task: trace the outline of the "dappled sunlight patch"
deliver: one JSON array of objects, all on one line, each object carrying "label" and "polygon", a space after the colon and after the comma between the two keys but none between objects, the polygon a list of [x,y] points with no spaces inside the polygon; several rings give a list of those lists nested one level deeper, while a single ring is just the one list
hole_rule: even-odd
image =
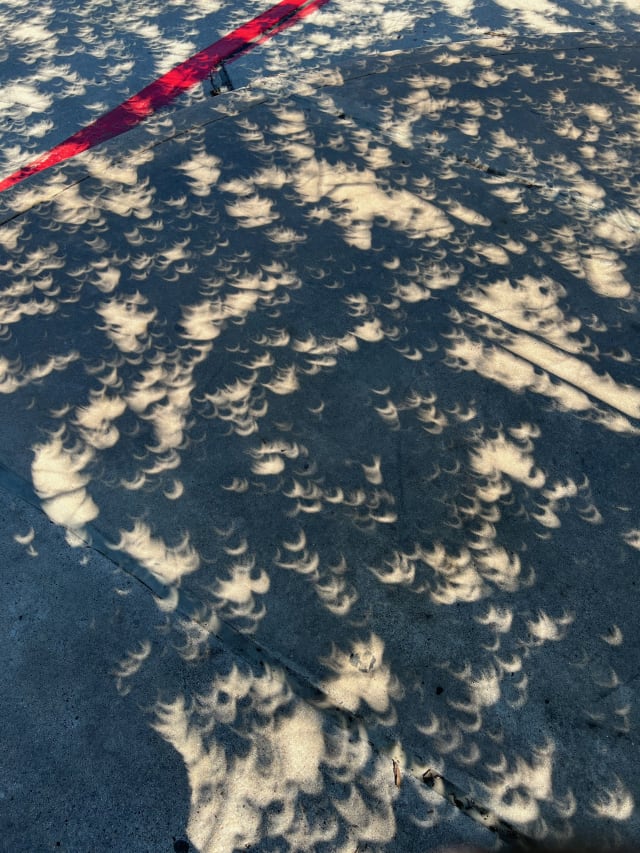
[{"label": "dappled sunlight patch", "polygon": [[281,396],[292,394],[300,389],[300,384],[297,375],[295,364],[285,368],[280,368],[276,370],[272,380],[261,384],[274,394]]},{"label": "dappled sunlight patch", "polygon": [[267,236],[274,244],[279,245],[288,246],[292,244],[305,242],[307,239],[306,235],[297,231],[292,228],[280,227],[275,227],[267,230]]},{"label": "dappled sunlight patch", "polygon": [[270,587],[269,575],[262,569],[256,569],[254,557],[248,555],[240,558],[225,570],[226,577],[218,577],[211,591],[217,602],[217,611],[222,618],[232,621],[238,630],[252,633],[256,631],[259,622],[266,614],[266,605],[258,597],[266,594]]},{"label": "dappled sunlight patch", "polygon": [[33,449],[34,455],[31,471],[34,487],[42,503],[43,510],[53,522],[67,529],[67,541],[72,545],[78,545],[87,537],[85,526],[99,515],[99,510],[86,488],[92,478],[87,470],[94,458],[94,451],[89,447],[78,444],[66,447],[63,441],[65,431],[64,427],[56,434],[52,435],[46,443],[37,445]]},{"label": "dappled sunlight patch", "polygon": [[255,194],[237,200],[237,201],[226,205],[226,210],[229,215],[237,220],[240,226],[246,228],[258,228],[269,225],[278,219],[279,215],[272,210],[273,202],[269,199]]},{"label": "dappled sunlight patch", "polygon": [[119,438],[119,432],[113,422],[122,415],[126,408],[126,404],[120,397],[109,395],[103,391],[90,395],[90,400],[88,404],[78,408],[76,412],[75,423],[84,442],[97,450],[103,450],[116,444]]},{"label": "dappled sunlight patch", "polygon": [[78,361],[80,357],[78,351],[73,351],[65,355],[51,356],[44,363],[36,364],[29,368],[25,368],[20,358],[12,362],[0,355],[0,394],[11,394],[22,388],[44,379],[57,372],[63,372],[72,364]]},{"label": "dappled sunlight patch", "polygon": [[323,576],[322,580],[315,583],[315,589],[325,608],[332,614],[339,617],[346,617],[360,597],[354,585],[348,581],[345,575],[348,569],[344,556],[338,565],[328,567],[328,571]]},{"label": "dappled sunlight patch", "polygon": [[273,562],[276,567],[297,573],[311,583],[323,607],[335,616],[347,616],[359,597],[357,590],[348,578],[348,564],[343,556],[336,565],[328,565],[322,561],[318,552],[307,547],[307,538],[304,530],[300,529],[298,540],[282,542],[282,548],[277,550]]},{"label": "dappled sunlight patch", "polygon": [[[52,96],[39,91],[32,82],[13,82],[3,83],[2,94],[3,111],[6,117],[15,120],[22,120],[34,113],[41,113],[50,108],[53,102]],[[28,35],[30,41],[40,43],[47,30],[32,19],[28,27],[20,28],[12,34],[19,42],[21,35]]]},{"label": "dappled sunlight patch", "polygon": [[210,346],[203,346],[194,352],[176,352],[170,355],[162,353],[149,361],[149,366],[142,369],[138,378],[133,381],[124,398],[128,408],[142,420],[150,424],[153,432],[154,441],[147,449],[157,456],[145,470],[151,474],[164,470],[170,470],[179,464],[178,451],[185,447],[195,385],[193,376],[198,364],[206,358]]},{"label": "dappled sunlight patch", "polygon": [[308,452],[304,446],[299,446],[295,443],[289,443],[285,441],[274,441],[268,442],[263,440],[260,445],[249,450],[249,454],[254,460],[251,466],[252,473],[260,475],[273,475],[282,473],[285,469],[285,460],[296,460],[301,454],[308,457]]},{"label": "dappled sunlight patch", "polygon": [[180,659],[189,664],[197,664],[205,661],[211,656],[211,638],[220,630],[221,622],[214,608],[208,606],[200,605],[191,616],[183,617],[173,614],[175,630],[178,635],[175,647]]},{"label": "dappled sunlight patch", "polygon": [[163,493],[164,497],[172,501],[179,500],[183,496],[184,492],[184,483],[177,479],[173,479],[170,488],[164,490]]},{"label": "dappled sunlight patch", "polygon": [[[495,632],[496,636],[502,634],[507,634],[511,631],[513,622],[513,613],[510,609],[490,604],[484,614],[476,617],[477,621],[481,624],[486,626]],[[496,652],[499,648],[499,643],[494,649]]]},{"label": "dappled sunlight patch", "polygon": [[145,162],[149,162],[152,158],[149,153],[136,152],[135,158],[123,159],[108,156],[102,149],[93,149],[85,154],[84,159],[88,172],[106,183],[122,184],[132,186],[138,182],[138,167]]},{"label": "dappled sunlight patch", "polygon": [[606,635],[602,635],[601,638],[604,642],[611,646],[618,646],[622,645],[624,638],[623,633],[619,626],[614,624],[609,629]]},{"label": "dappled sunlight patch", "polygon": [[478,442],[471,452],[471,465],[474,471],[487,478],[490,483],[502,474],[507,476],[532,488],[540,489],[545,484],[545,477],[543,472],[535,468],[532,452],[534,447],[531,439],[539,437],[539,430],[531,425],[525,425],[518,432],[516,436],[517,441],[511,441],[504,435],[500,433],[493,439]]},{"label": "dappled sunlight patch", "polygon": [[117,288],[121,277],[121,272],[116,266],[110,265],[106,259],[103,262],[94,266],[96,274],[92,282],[97,289],[106,294],[111,293]]},{"label": "dappled sunlight patch", "polygon": [[473,210],[462,204],[457,200],[450,200],[447,206],[447,210],[450,215],[460,220],[466,224],[476,226],[491,226],[491,221],[487,217],[478,211]]},{"label": "dappled sunlight patch", "polygon": [[221,334],[223,323],[226,317],[224,301],[218,300],[205,300],[197,304],[184,306],[181,324],[184,330],[183,335],[187,340],[196,341],[213,341]]},{"label": "dappled sunlight patch", "polygon": [[[285,484],[282,492],[285,497],[296,502],[287,514],[292,518],[301,514],[313,514],[318,513],[329,507],[344,507],[347,515],[354,523],[363,529],[374,529],[379,524],[393,524],[397,519],[394,496],[387,490],[367,487],[345,487],[338,482],[327,483],[326,478],[317,476],[310,469],[305,476],[300,472]],[[368,482],[365,474],[364,481]]]},{"label": "dappled sunlight patch", "polygon": [[629,820],[635,809],[635,799],[624,783],[619,777],[615,777],[607,786],[603,786],[598,796],[591,804],[592,811],[600,818],[618,821],[624,821]]},{"label": "dappled sunlight patch", "polygon": [[528,621],[527,625],[530,637],[531,644],[535,646],[540,646],[547,642],[557,642],[563,639],[566,634],[567,628],[576,620],[572,614],[564,613],[560,617],[554,618],[541,610],[534,619]]},{"label": "dappled sunlight patch", "polygon": [[492,538],[483,539],[479,537],[472,549],[463,548],[457,553],[448,551],[442,543],[435,543],[430,550],[418,545],[411,553],[395,552],[392,558],[386,561],[383,568],[371,567],[371,571],[381,583],[409,586],[416,594],[427,593],[433,602],[445,606],[475,602],[489,595],[493,586],[499,589],[512,592],[531,584],[531,578],[523,574],[520,559],[517,554],[509,554],[504,547],[495,545]]},{"label": "dappled sunlight patch", "polygon": [[569,352],[580,354],[589,344],[589,338],[579,340],[574,337],[581,327],[580,321],[576,318],[566,318],[558,303],[567,296],[566,291],[561,285],[547,277],[538,279],[528,275],[516,281],[502,279],[487,285],[475,286],[464,291],[462,297],[473,307],[490,315],[496,319],[528,332],[542,336],[550,342]]},{"label": "dappled sunlight patch", "polygon": [[343,231],[345,243],[366,251],[372,247],[372,231],[374,223],[378,218],[414,238],[423,238],[429,236],[448,236],[454,229],[444,213],[434,205],[406,190],[392,190],[385,192],[376,179],[376,172],[369,168],[358,169],[341,164],[335,166],[308,156],[293,174],[296,190],[305,204],[316,204],[326,198],[331,206],[333,220]]},{"label": "dappled sunlight patch", "polygon": [[35,529],[32,527],[24,534],[15,533],[12,539],[18,544],[25,547],[26,553],[31,557],[38,557],[38,552],[34,544],[35,538]]},{"label": "dappled sunlight patch", "polygon": [[24,224],[20,222],[9,223],[5,222],[0,229],[0,246],[7,251],[13,251],[17,248],[19,240],[24,230]]},{"label": "dappled sunlight patch", "polygon": [[633,529],[626,532],[623,536],[624,540],[626,544],[635,549],[640,550],[640,529]]},{"label": "dappled sunlight patch", "polygon": [[[452,369],[474,370],[514,391],[530,390],[555,400],[561,409],[589,413],[595,421],[616,432],[635,433],[638,429],[625,415],[635,418],[640,418],[640,389],[618,383],[608,374],[599,374],[586,362],[527,334],[508,331],[504,328],[483,325],[487,332],[488,343],[473,339],[459,328],[446,335],[450,342],[447,348],[447,363]],[[610,412],[605,408],[594,406],[591,397],[619,411]],[[467,317],[475,327],[482,325],[472,318]]]},{"label": "dappled sunlight patch", "polygon": [[594,230],[594,235],[612,244],[619,250],[629,250],[637,247],[640,242],[640,213],[628,207],[624,207],[606,213],[596,224]]},{"label": "dappled sunlight patch", "polygon": [[144,306],[148,305],[148,300],[140,292],[126,296],[115,296],[110,300],[99,305],[96,312],[102,319],[104,323],[102,329],[118,349],[124,353],[135,353],[140,351],[146,343],[145,339],[148,333],[148,328],[157,315],[157,311],[152,308],[145,311]]},{"label": "dappled sunlight patch", "polygon": [[173,546],[168,545],[161,536],[154,536],[149,525],[139,519],[135,522],[132,530],[121,530],[118,541],[112,545],[114,550],[123,552],[135,560],[162,583],[169,585],[178,585],[183,577],[197,571],[200,566],[200,556],[191,544],[189,534],[185,534],[180,542]]},{"label": "dappled sunlight patch", "polygon": [[150,657],[152,652],[152,643],[148,639],[140,642],[138,648],[129,650],[126,655],[118,664],[114,672],[118,693],[122,696],[127,695],[132,688],[131,681],[141,670]]},{"label": "dappled sunlight patch", "polygon": [[139,414],[141,418],[151,423],[153,430],[155,441],[149,448],[153,453],[169,455],[174,451],[183,449],[186,437],[186,430],[188,422],[188,416],[191,410],[191,398],[195,385],[188,369],[166,377],[167,381],[161,398],[154,403],[149,410]]},{"label": "dappled sunlight patch", "polygon": [[152,216],[154,191],[150,186],[148,180],[138,180],[134,185],[116,184],[107,188],[102,199],[101,203],[107,211],[123,218],[134,217],[139,220],[146,220]]},{"label": "dappled sunlight patch", "polygon": [[602,247],[596,247],[583,258],[583,263],[587,282],[594,292],[601,296],[618,299],[630,296],[632,292],[632,288],[622,274],[625,266],[617,254]]},{"label": "dappled sunlight patch", "polygon": [[33,282],[25,278],[11,286],[4,289],[0,294],[0,326],[10,326],[21,321],[23,317],[33,317],[39,314],[52,314],[59,309],[55,297],[59,295],[59,289],[53,285],[53,276],[49,274]]},{"label": "dappled sunlight patch", "polygon": [[[155,704],[153,725],[157,732],[180,753],[186,766],[191,794],[191,805],[188,826],[189,838],[202,850],[230,850],[268,840],[293,849],[313,849],[327,843],[337,850],[353,849],[358,840],[380,843],[392,839],[396,827],[391,803],[379,789],[380,759],[374,755],[363,731],[351,732],[327,725],[320,713],[296,697],[281,670],[266,666],[259,675],[233,664],[227,674],[217,674],[210,687],[188,703],[182,695]],[[321,801],[321,820],[315,804],[329,785],[336,795]],[[241,749],[232,748],[239,738],[243,739]]]},{"label": "dappled sunlight patch", "polygon": [[318,570],[320,562],[318,553],[314,551],[310,552],[305,548],[299,553],[300,549],[296,546],[292,546],[287,543],[283,543],[286,549],[296,555],[293,559],[290,554],[289,559],[284,559],[279,550],[276,554],[274,562],[280,568],[287,569],[308,577],[313,581],[317,583],[319,576]]},{"label": "dappled sunlight patch", "polygon": [[259,391],[258,380],[258,373],[254,371],[245,379],[237,379],[231,384],[218,389],[213,393],[204,394],[205,400],[210,404],[212,413],[211,417],[218,418],[224,422],[230,422],[232,428],[238,435],[245,436],[257,433],[259,419],[265,416],[268,410],[268,405],[264,398],[264,392]]},{"label": "dappled sunlight patch", "polygon": [[491,765],[489,769],[493,778],[487,786],[491,794],[490,806],[507,821],[521,825],[531,824],[540,818],[542,804],[552,802],[554,798],[553,781],[555,746],[550,740],[538,747],[533,747],[529,761],[521,755],[510,761],[504,754],[498,763]]},{"label": "dappled sunlight patch", "polygon": [[555,482],[548,488],[543,489],[540,493],[545,502],[540,504],[540,513],[532,513],[532,517],[536,519],[542,525],[549,528],[559,528],[561,524],[559,512],[567,509],[569,499],[575,498],[579,493],[579,487],[573,480],[569,479],[563,482]]},{"label": "dappled sunlight patch", "polygon": [[501,674],[495,667],[491,666],[479,672],[474,673],[466,669],[464,674],[457,676],[465,681],[469,694],[467,702],[450,702],[452,707],[459,711],[473,715],[481,713],[483,709],[494,706],[501,699]]},{"label": "dappled sunlight patch", "polygon": [[355,337],[367,342],[372,343],[379,342],[384,339],[385,335],[381,323],[379,319],[374,318],[356,326],[353,330],[353,333]]},{"label": "dappled sunlight patch", "polygon": [[399,412],[408,411],[414,412],[417,419],[425,431],[434,435],[440,435],[450,424],[447,414],[437,405],[437,395],[433,393],[421,394],[411,391],[398,406]]},{"label": "dappled sunlight patch", "polygon": [[190,239],[186,238],[180,241],[174,242],[169,246],[160,252],[155,261],[155,266],[160,272],[164,274],[164,278],[169,281],[175,281],[181,275],[192,272],[193,268],[187,263],[181,263],[191,258],[191,253],[187,248],[190,243]]},{"label": "dappled sunlight patch", "polygon": [[368,640],[359,640],[351,642],[351,651],[344,651],[333,644],[331,655],[322,660],[325,667],[333,674],[324,680],[322,687],[324,692],[340,706],[352,712],[357,712],[362,706],[374,713],[378,722],[384,725],[393,725],[397,719],[393,701],[403,698],[403,690],[400,682],[394,675],[389,665],[384,662],[384,652],[385,644],[381,638],[372,633]]}]

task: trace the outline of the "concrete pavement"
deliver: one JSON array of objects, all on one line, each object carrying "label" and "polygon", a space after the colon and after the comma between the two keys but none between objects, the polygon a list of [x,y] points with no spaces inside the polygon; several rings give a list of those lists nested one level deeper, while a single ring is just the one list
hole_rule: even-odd
[{"label": "concrete pavement", "polygon": [[0,398],[6,656],[1,820],[7,850],[180,850],[413,850],[469,842],[489,847],[510,838],[638,840],[637,673],[638,465],[638,150],[640,94],[635,35],[592,36],[576,33],[541,40],[505,36],[374,57],[292,81],[288,76],[170,114],[0,196],[2,259]]}]

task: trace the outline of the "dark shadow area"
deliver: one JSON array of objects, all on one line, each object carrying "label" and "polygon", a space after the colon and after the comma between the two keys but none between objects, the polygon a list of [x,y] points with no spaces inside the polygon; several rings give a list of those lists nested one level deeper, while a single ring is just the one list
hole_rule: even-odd
[{"label": "dark shadow area", "polygon": [[[50,528],[38,511],[9,496],[0,490],[0,515],[3,532],[2,612],[3,664],[0,679],[0,715],[2,719],[0,846],[5,850],[53,851],[172,850],[172,838],[184,837],[189,806],[187,782],[183,763],[170,746],[150,732],[141,706],[154,704],[157,686],[138,679],[136,702],[131,702],[114,677],[121,664],[123,647],[151,652],[150,631],[165,621],[141,586],[91,550],[70,550],[64,540],[64,530]],[[156,676],[174,682],[182,664],[164,661],[156,669]]]}]

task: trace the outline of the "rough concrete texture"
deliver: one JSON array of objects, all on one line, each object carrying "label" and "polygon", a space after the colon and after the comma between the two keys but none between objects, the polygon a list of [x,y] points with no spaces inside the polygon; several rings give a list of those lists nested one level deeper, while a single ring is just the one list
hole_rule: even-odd
[{"label": "rough concrete texture", "polygon": [[[634,40],[572,34],[542,41],[504,37],[378,57],[297,81],[282,81],[172,114],[3,196],[0,380],[6,564],[12,638],[6,703],[5,836],[29,849],[113,849],[113,827],[121,826],[129,850],[161,850],[186,837],[195,850],[398,850],[517,837],[556,840],[577,834],[615,842],[638,840],[637,676],[638,462],[638,110],[640,87]],[[77,802],[84,818],[56,832],[63,802]],[[39,767],[59,766],[61,782],[44,782]]]}]

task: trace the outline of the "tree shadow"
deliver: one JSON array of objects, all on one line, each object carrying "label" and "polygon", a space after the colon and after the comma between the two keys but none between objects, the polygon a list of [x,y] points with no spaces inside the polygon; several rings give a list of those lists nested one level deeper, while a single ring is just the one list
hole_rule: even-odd
[{"label": "tree shadow", "polygon": [[[483,824],[537,839],[566,839],[576,832],[627,842],[637,836],[633,735],[635,703],[635,578],[640,522],[634,497],[640,396],[637,386],[637,178],[631,153],[638,145],[634,50],[620,45],[615,55],[577,35],[541,50],[525,40],[518,50],[499,40],[358,63],[270,99],[250,92],[217,99],[209,114],[187,110],[170,130],[166,118],[6,198],[17,214],[0,229],[4,246],[0,378],[4,463],[33,484],[45,514],[66,529],[69,545],[92,542],[149,586],[167,618],[163,653],[181,658],[189,682],[163,681],[149,721],[183,758],[190,784],[189,835],[200,850],[397,848],[400,836],[414,841],[448,812],[433,787]],[[134,692],[145,666],[134,666],[138,647],[124,650],[120,687]]]}]

